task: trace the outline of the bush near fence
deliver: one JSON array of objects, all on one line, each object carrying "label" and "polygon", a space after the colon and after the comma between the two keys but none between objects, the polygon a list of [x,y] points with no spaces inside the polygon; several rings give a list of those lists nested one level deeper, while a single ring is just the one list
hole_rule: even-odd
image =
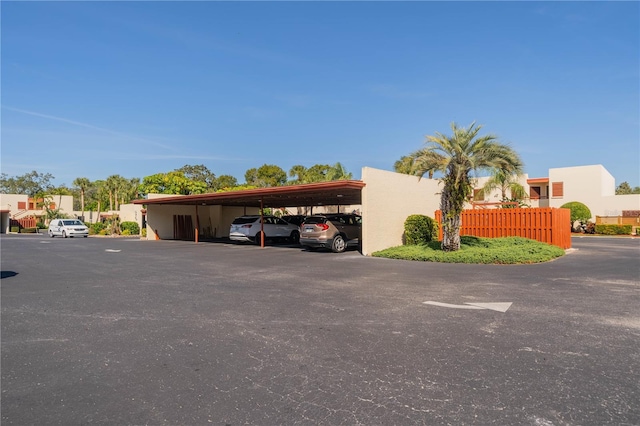
[{"label": "bush near fence", "polygon": [[431,241],[438,236],[438,225],[435,220],[425,215],[415,214],[407,217],[404,224],[404,239],[405,245],[417,245],[427,243]]},{"label": "bush near fence", "polygon": [[609,235],[630,235],[632,232],[632,225],[624,225],[602,224],[596,224],[595,229],[596,234]]}]

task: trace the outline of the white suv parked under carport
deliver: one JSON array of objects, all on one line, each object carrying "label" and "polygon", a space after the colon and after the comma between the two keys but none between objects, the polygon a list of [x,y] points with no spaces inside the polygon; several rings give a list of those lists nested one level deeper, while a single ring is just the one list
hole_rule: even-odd
[{"label": "white suv parked under carport", "polygon": [[236,218],[231,224],[229,238],[233,241],[255,242],[257,244],[261,244],[261,230],[264,229],[265,239],[273,239],[288,240],[297,243],[300,235],[298,226],[294,225],[274,216],[263,216],[264,225],[261,228],[260,215],[249,215]]}]

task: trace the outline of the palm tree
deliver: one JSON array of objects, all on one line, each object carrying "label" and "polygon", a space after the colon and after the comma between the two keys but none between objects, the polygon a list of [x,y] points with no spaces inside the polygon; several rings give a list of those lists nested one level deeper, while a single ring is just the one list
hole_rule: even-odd
[{"label": "palm tree", "polygon": [[455,251],[460,249],[460,237],[461,215],[465,202],[472,193],[471,172],[488,169],[496,169],[509,170],[514,173],[521,173],[523,164],[518,154],[510,147],[497,141],[495,135],[477,136],[482,127],[474,122],[467,128],[458,127],[456,123],[451,124],[453,135],[449,136],[438,133],[434,136],[427,136],[426,146],[422,151],[421,160],[417,167],[417,175],[421,176],[429,172],[441,171],[445,175],[440,179],[443,183],[440,206],[442,217],[443,236],[442,247],[443,251]]},{"label": "palm tree", "polygon": [[500,190],[501,194],[501,201],[505,202],[511,199],[516,200],[522,200],[528,197],[525,188],[519,183],[518,178],[522,176],[521,173],[513,173],[507,169],[493,169],[492,175],[482,188],[480,189],[479,193],[485,196],[489,195],[493,190]]},{"label": "palm tree", "polygon": [[90,179],[83,177],[77,177],[73,182],[73,186],[79,190],[80,192],[81,205],[82,217],[84,217],[85,201],[85,194],[87,190],[91,185]]},{"label": "palm tree", "polygon": [[305,180],[305,174],[307,170],[303,165],[293,165],[289,171],[289,176],[292,178],[296,178],[289,181],[293,184],[297,184],[306,183]]},{"label": "palm tree", "polygon": [[125,193],[129,182],[126,179],[119,175],[111,175],[106,179],[105,184],[106,188],[105,188],[108,192],[109,196],[110,210],[113,211],[114,209],[114,203],[115,205],[115,210],[119,210],[119,201],[120,203],[119,194]]},{"label": "palm tree", "polygon": [[93,183],[93,187],[95,190],[95,197],[97,201],[97,221],[100,222],[100,216],[102,204],[103,199],[108,191],[107,188],[106,181],[102,180],[98,180]]},{"label": "palm tree", "polygon": [[444,170],[446,167],[446,158],[437,153],[425,148],[414,152],[409,155],[401,157],[399,160],[394,163],[394,170],[398,173],[421,176],[427,173],[429,179],[432,179],[436,170]]},{"label": "palm tree", "polygon": [[327,181],[342,180],[348,180],[352,179],[352,173],[346,171],[343,165],[339,161],[329,168],[326,177]]}]

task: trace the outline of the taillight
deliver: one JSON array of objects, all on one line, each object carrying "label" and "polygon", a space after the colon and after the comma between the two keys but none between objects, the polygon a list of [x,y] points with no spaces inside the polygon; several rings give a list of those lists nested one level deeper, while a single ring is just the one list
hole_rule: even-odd
[{"label": "taillight", "polygon": [[322,231],[325,231],[329,229],[329,225],[328,225],[325,223],[321,224],[317,224],[316,226],[320,227]]}]

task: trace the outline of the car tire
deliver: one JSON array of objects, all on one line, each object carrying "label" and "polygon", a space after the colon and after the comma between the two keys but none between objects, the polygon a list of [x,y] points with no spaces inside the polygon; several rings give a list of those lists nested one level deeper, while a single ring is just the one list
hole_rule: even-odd
[{"label": "car tire", "polygon": [[[261,235],[263,234],[262,232],[258,232],[255,237],[255,244],[257,245],[261,245]],[[265,239],[266,241],[266,238]]]},{"label": "car tire", "polygon": [[54,235],[52,231],[50,230],[48,231],[50,238],[54,238]]},{"label": "car tire", "polygon": [[89,236],[87,235],[82,236],[85,238],[86,238]]},{"label": "car tire", "polygon": [[62,236],[63,238],[67,238],[67,236],[66,231],[62,231]]},{"label": "car tire", "polygon": [[291,242],[298,244],[299,242],[300,237],[300,233],[297,231],[292,231],[290,238]]},{"label": "car tire", "polygon": [[335,253],[341,253],[345,251],[347,245],[345,241],[343,236],[339,234],[335,236],[332,242],[331,246],[331,250]]}]

